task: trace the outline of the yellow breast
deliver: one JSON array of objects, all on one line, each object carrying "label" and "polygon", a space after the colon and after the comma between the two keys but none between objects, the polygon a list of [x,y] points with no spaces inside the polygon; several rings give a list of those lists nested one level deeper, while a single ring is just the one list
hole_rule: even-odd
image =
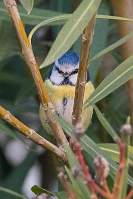
[{"label": "yellow breast", "polygon": [[[46,80],[45,83],[46,87],[47,87],[50,99],[53,104],[55,109],[65,120],[71,124],[72,124],[72,114],[74,101],[75,91],[75,86],[63,85],[58,85],[60,86],[54,85],[48,80]],[[85,129],[87,128],[90,123],[93,111],[93,108],[91,107],[89,107],[84,110],[83,109],[82,116],[82,121]],[[92,93],[94,91],[94,87],[90,80],[87,84],[86,82],[84,97],[84,103]],[[67,100],[67,104],[65,107],[63,104],[63,99],[66,98]]]},{"label": "yellow breast", "polygon": [[[58,101],[60,101],[63,97],[70,98],[74,98],[75,94],[75,86],[63,85],[58,85],[60,86],[54,85],[48,80],[47,81],[46,79],[45,84],[48,90],[49,94],[49,96],[52,102],[55,103]],[[84,101],[91,95],[94,90],[94,86],[93,85],[90,81],[86,83],[84,97]]]}]

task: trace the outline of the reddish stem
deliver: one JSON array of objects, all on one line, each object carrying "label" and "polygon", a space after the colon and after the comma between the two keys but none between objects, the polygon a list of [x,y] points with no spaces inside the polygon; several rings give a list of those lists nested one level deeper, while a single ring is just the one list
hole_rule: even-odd
[{"label": "reddish stem", "polygon": [[93,194],[97,197],[96,193],[97,194],[98,193],[102,196],[108,199],[112,199],[112,195],[106,190],[102,190],[100,186],[99,188],[99,184],[98,186],[95,181],[92,177],[90,173],[89,168],[86,163],[84,157],[82,153],[82,151],[80,143],[79,144],[76,140],[73,144],[73,150],[80,164],[85,180],[87,183],[88,187],[92,193]]},{"label": "reddish stem", "polygon": [[119,197],[119,195],[121,187],[121,183],[123,175],[123,173],[125,166],[126,162],[125,157],[125,144],[120,141],[118,141],[119,148],[120,152],[119,165],[118,169],[116,174],[115,181],[113,189],[113,196],[117,198]]}]

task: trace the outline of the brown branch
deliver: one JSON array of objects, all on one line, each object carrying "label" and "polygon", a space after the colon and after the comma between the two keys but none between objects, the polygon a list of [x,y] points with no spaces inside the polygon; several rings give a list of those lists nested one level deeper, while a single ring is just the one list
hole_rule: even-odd
[{"label": "brown branch", "polygon": [[[133,1],[131,0],[112,0],[112,4],[115,15],[123,17],[132,18],[133,18]],[[133,79],[132,79],[127,82],[127,91],[129,103],[129,109],[131,118],[132,132],[133,130]],[[126,35],[130,32],[133,31],[133,23],[129,22],[122,22],[118,21],[118,31],[120,36],[122,37]],[[121,52],[123,57],[126,58],[133,54],[133,38],[132,38],[126,42],[121,48]],[[131,140],[131,141],[133,145],[133,137]]]},{"label": "brown branch", "polygon": [[1,118],[6,121],[17,129],[25,136],[37,144],[43,147],[44,148],[49,150],[64,160],[65,160],[65,155],[63,151],[62,151],[57,147],[56,146],[45,139],[37,133],[35,131],[24,124],[19,120],[11,114],[11,113],[1,106],[0,107],[0,118]]},{"label": "brown branch", "polygon": [[77,81],[75,92],[74,104],[72,116],[72,120],[74,125],[80,121],[81,120],[81,116],[83,104],[84,94],[86,81],[87,79],[87,71],[88,59],[90,50],[91,42],[92,44],[93,29],[95,21],[95,15],[88,24],[84,31],[82,36],[81,51],[80,60],[78,76]]},{"label": "brown branch", "polygon": [[15,0],[4,0],[5,5],[11,17],[17,32],[18,37],[21,44],[23,54],[26,62],[31,72],[35,82],[38,93],[40,100],[41,103],[44,108],[48,122],[52,129],[56,139],[62,144],[64,144],[68,143],[63,131],[61,127],[58,122],[53,119],[52,115],[53,115],[51,110],[49,107],[49,101],[48,94],[47,90],[40,73],[38,64],[37,63],[30,44],[28,39],[22,22],[19,14]]}]

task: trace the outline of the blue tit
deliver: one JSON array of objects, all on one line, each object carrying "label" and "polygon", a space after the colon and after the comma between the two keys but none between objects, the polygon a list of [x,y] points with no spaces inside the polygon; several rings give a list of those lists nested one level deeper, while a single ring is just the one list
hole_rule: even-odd
[{"label": "blue tit", "polygon": [[[68,51],[58,59],[55,62],[52,67],[52,69],[48,77],[49,78],[45,80],[45,84],[48,90],[49,97],[52,103],[57,114],[63,117],[65,121],[71,124],[72,124],[72,116],[74,100],[75,92],[75,87],[76,85],[79,66],[79,57],[76,52]],[[82,123],[85,130],[86,130],[89,125],[91,121],[93,111],[93,107],[88,107],[82,111]],[[92,93],[94,91],[94,87],[92,83],[88,78],[85,88],[84,99],[84,103]],[[40,118],[43,126],[46,131],[51,132],[51,130],[46,121],[45,113],[41,105],[40,107]]]}]

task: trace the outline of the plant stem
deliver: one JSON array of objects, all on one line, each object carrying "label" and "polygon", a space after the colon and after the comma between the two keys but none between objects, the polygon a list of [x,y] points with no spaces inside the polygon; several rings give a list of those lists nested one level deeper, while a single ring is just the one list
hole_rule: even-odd
[{"label": "plant stem", "polygon": [[26,34],[25,29],[20,17],[15,0],[4,0],[5,5],[11,17],[17,32],[18,37],[22,48],[22,52],[24,56],[26,62],[31,72],[35,82],[37,90],[40,100],[41,103],[44,108],[46,115],[48,121],[50,126],[52,129],[55,136],[55,137],[59,143],[63,145],[67,143],[69,143],[68,142],[61,127],[58,122],[53,119],[52,115],[53,115],[51,110],[49,107],[50,102],[49,101],[48,94],[47,90],[40,73],[38,64],[37,63],[32,49],[29,41]]},{"label": "plant stem", "polygon": [[[126,163],[126,159],[125,155],[126,149],[124,142],[123,144],[122,141],[118,141],[120,151],[119,164],[118,169],[116,173],[116,176],[114,182],[113,193],[113,197],[119,199],[121,198],[121,193],[123,190],[122,191],[123,185],[123,179]],[[125,183],[127,183],[126,181]]]},{"label": "plant stem", "polygon": [[85,161],[82,151],[81,146],[79,142],[75,140],[73,143],[73,150],[80,164],[82,172],[83,172],[84,178],[91,193],[95,199],[99,198],[97,197],[97,193],[101,195],[103,198],[112,199],[112,195],[109,190],[110,189],[105,188],[107,189],[101,189],[103,188],[99,186],[92,177],[91,172],[90,174],[89,168]]},{"label": "plant stem", "polygon": [[74,125],[80,121],[81,120],[81,116],[83,104],[84,96],[85,86],[87,78],[87,71],[88,59],[90,50],[91,42],[92,44],[93,29],[95,21],[95,16],[93,16],[93,17],[89,23],[88,24],[83,33],[82,38],[80,58],[79,70],[78,74],[76,87],[75,92],[75,94],[74,103],[72,116],[73,124]]},{"label": "plant stem", "polygon": [[36,143],[37,144],[41,146],[45,149],[47,149],[54,153],[55,154],[62,159],[65,160],[65,155],[63,151],[62,151],[57,147],[53,144],[48,141],[37,133],[35,131],[24,124],[19,120],[11,114],[11,113],[1,106],[0,107],[0,118],[1,118],[6,121],[17,129],[24,135],[29,139]]},{"label": "plant stem", "polygon": [[[116,1],[118,0],[112,0],[112,4],[115,14],[115,15],[129,18],[133,18],[133,1],[129,0],[122,0]],[[133,91],[133,79],[132,79],[127,82],[127,91],[129,103],[129,109],[131,118],[132,132],[133,130]],[[133,31],[133,23],[129,22],[122,22],[118,21],[118,31],[121,37],[125,36],[126,35],[130,32]],[[129,57],[133,52],[133,38],[132,38],[126,42],[122,47],[121,49],[122,55],[125,58]],[[133,144],[133,136],[132,134],[131,141],[132,146]]]}]

